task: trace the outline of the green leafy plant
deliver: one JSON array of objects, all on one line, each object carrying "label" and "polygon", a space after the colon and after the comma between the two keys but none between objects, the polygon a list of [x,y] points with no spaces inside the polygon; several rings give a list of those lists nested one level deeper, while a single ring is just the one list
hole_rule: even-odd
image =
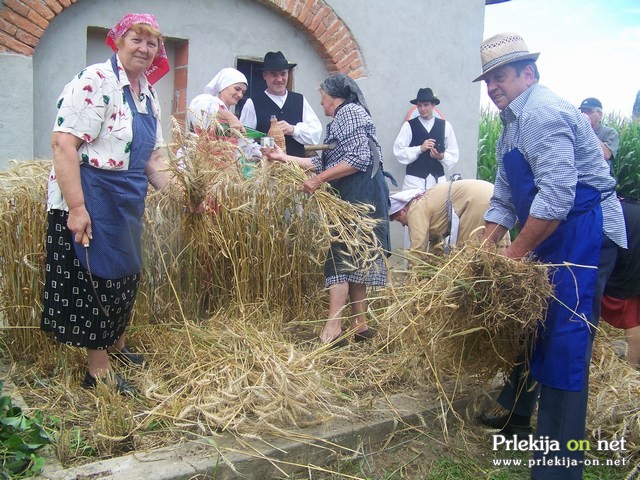
[{"label": "green leafy plant", "polygon": [[479,129],[479,137],[477,159],[477,178],[494,183],[497,169],[496,152],[496,145],[502,129],[502,125],[498,113],[488,109],[481,110],[481,115]]},{"label": "green leafy plant", "polygon": [[[0,396],[0,478],[28,478],[41,471],[45,463],[45,459],[37,455],[38,450],[52,442],[51,438],[43,424],[43,417],[41,412],[36,412],[30,417],[24,414],[21,408],[13,405],[10,396]],[[0,391],[3,385],[0,381]]]}]

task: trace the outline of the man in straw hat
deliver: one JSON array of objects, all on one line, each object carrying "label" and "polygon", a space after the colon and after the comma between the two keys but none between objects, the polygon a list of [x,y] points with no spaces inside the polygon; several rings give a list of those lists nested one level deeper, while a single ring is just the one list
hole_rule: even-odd
[{"label": "man in straw hat", "polygon": [[419,116],[403,123],[400,131],[394,143],[393,150],[395,157],[400,164],[406,165],[406,173],[403,183],[402,190],[417,188],[425,191],[437,183],[446,181],[445,169],[450,169],[458,162],[459,154],[456,138],[451,124],[445,120],[435,117],[433,108],[441,102],[434,94],[431,88],[420,88],[415,98],[409,102],[417,106]]},{"label": "man in straw hat", "polygon": [[281,51],[265,53],[263,65],[263,78],[268,86],[266,90],[252,95],[241,110],[240,122],[244,125],[266,133],[269,129],[271,116],[275,115],[285,136],[286,152],[294,156],[305,157],[304,145],[318,144],[322,131],[322,126],[316,114],[302,94],[288,91],[287,87],[290,70],[295,67],[296,63],[289,63]]},{"label": "man in straw hat", "polygon": [[[476,235],[480,238],[484,229],[484,214],[488,208],[490,199],[493,193],[493,184],[482,180],[467,179],[453,182],[440,183],[425,192],[420,189],[404,190],[390,195],[389,217],[391,221],[396,221],[409,228],[410,248],[422,252],[427,252],[429,248],[445,240],[445,251],[457,243],[467,241]],[[509,244],[509,235],[505,235],[501,241],[505,246]]]},{"label": "man in straw hat", "polygon": [[550,300],[544,322],[530,351],[528,366],[539,387],[530,389],[524,364],[518,364],[497,400],[509,413],[500,417],[483,416],[483,421],[490,426],[501,428],[500,433],[506,436],[531,433],[529,422],[539,393],[539,401],[536,436],[558,442],[560,450],[548,453],[534,451],[536,464],[532,469],[532,478],[577,479],[582,478],[582,460],[584,452],[570,451],[567,445],[584,438],[588,391],[588,377],[592,343],[599,317],[602,292],[614,265],[618,247],[626,248],[627,242],[621,205],[614,193],[615,180],[611,177],[598,140],[586,117],[574,106],[538,83],[539,77],[536,63],[539,53],[530,53],[520,34],[501,33],[484,41],[481,47],[482,74],[473,81],[486,81],[488,95],[500,111],[504,127],[498,145],[498,167],[493,197],[485,215],[487,240],[496,242],[517,223],[521,226],[520,232],[504,254],[517,260],[529,255],[554,266],[550,272],[550,280],[554,287],[554,298]]}]

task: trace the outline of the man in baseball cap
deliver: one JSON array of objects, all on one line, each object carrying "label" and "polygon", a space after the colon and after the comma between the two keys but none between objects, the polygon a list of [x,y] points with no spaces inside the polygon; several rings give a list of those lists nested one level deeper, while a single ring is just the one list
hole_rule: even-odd
[{"label": "man in baseball cap", "polygon": [[588,117],[591,125],[596,135],[600,141],[605,158],[609,162],[615,158],[619,145],[619,137],[618,133],[615,129],[606,126],[602,124],[603,111],[601,102],[597,98],[589,97],[582,101],[579,107],[580,111]]}]

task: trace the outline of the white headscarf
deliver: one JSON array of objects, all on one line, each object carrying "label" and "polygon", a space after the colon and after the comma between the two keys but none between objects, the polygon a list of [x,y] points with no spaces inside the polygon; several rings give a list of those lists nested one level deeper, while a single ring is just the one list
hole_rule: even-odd
[{"label": "white headscarf", "polygon": [[424,192],[422,189],[410,189],[402,191],[390,195],[390,203],[389,214],[390,216],[396,213],[401,210],[412,200],[417,196]]},{"label": "white headscarf", "polygon": [[237,83],[244,83],[248,85],[247,77],[241,72],[233,68],[222,68],[204,88],[204,93],[210,94],[217,97],[221,91],[230,86]]}]

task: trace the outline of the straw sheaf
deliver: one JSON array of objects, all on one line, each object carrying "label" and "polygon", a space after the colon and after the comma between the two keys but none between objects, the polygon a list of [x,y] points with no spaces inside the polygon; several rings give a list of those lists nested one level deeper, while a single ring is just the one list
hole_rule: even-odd
[{"label": "straw sheaf", "polygon": [[625,450],[613,453],[617,457],[625,457],[629,460],[638,460],[637,456],[640,451],[640,408],[638,408],[638,398],[640,398],[640,371],[621,358],[612,347],[612,339],[620,336],[620,331],[612,328],[602,321],[594,346],[590,372],[590,392],[588,408],[589,413],[587,428],[595,439],[610,441],[625,439]]}]

